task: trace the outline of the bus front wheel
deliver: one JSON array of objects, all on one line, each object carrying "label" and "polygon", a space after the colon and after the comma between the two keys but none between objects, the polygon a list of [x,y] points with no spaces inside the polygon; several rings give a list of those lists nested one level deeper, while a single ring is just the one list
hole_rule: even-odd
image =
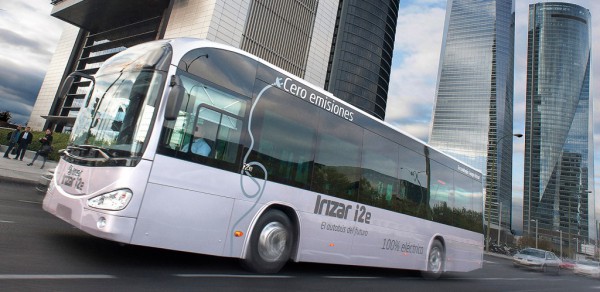
[{"label": "bus front wheel", "polygon": [[279,210],[269,210],[259,218],[251,234],[248,249],[246,256],[242,261],[242,265],[250,271],[258,273],[277,273],[286,263],[290,257],[294,239],[294,235],[292,223],[285,213]]},{"label": "bus front wheel", "polygon": [[427,279],[435,279],[439,278],[444,270],[445,258],[444,248],[442,244],[439,240],[434,240],[428,255],[427,266],[427,270],[422,272],[422,276]]}]

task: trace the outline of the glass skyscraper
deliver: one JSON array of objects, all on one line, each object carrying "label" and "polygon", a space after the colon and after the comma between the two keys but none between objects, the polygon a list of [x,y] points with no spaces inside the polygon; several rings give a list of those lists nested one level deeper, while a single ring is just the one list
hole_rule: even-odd
[{"label": "glass skyscraper", "polygon": [[331,92],[338,97],[362,109],[377,118],[384,120],[385,116],[397,19],[400,0],[380,0],[376,1],[352,0],[340,0],[339,3],[335,29],[332,44],[331,56],[328,65],[325,89]]},{"label": "glass skyscraper", "polygon": [[591,16],[589,10],[580,6],[566,3],[548,2],[529,5],[526,110],[526,127],[524,181],[524,199],[523,224],[525,235],[536,236],[536,223],[538,228],[538,237],[552,242],[559,246],[559,234],[558,230],[562,231],[563,246],[572,246],[589,238],[596,239],[594,205],[593,196],[589,193],[593,186],[593,138],[592,134],[593,106],[589,90],[591,50]]},{"label": "glass skyscraper", "polygon": [[[438,82],[429,142],[433,146],[481,170],[486,176],[486,216],[490,215],[491,227],[497,230],[500,220],[503,232],[511,229],[512,197],[512,158],[514,35],[515,23],[514,4],[512,0],[448,0],[447,10],[438,76]],[[502,214],[498,213],[502,205]]]}]

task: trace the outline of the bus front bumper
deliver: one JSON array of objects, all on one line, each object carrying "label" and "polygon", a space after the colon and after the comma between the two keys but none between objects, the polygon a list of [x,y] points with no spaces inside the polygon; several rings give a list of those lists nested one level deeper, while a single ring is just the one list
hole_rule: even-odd
[{"label": "bus front bumper", "polygon": [[135,218],[125,217],[111,214],[105,211],[88,208],[86,203],[87,199],[62,193],[57,187],[51,185],[46,194],[43,201],[43,209],[48,212],[81,230],[94,236],[114,241],[125,243],[130,243],[136,220]]}]

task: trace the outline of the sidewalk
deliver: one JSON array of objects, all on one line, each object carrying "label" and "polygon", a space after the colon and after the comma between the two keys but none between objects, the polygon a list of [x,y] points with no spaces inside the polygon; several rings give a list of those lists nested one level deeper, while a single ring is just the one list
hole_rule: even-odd
[{"label": "sidewalk", "polygon": [[511,259],[514,257],[507,255],[505,255],[497,253],[490,252],[484,251],[484,254],[490,256],[498,257],[500,258]]},{"label": "sidewalk", "polygon": [[44,169],[40,169],[43,161],[43,157],[38,157],[32,166],[28,166],[36,152],[31,151],[27,151],[22,161],[12,159],[14,155],[9,155],[10,159],[3,158],[3,156],[7,147],[3,144],[0,148],[0,183],[10,182],[31,185],[37,185],[40,180],[42,175],[45,174],[50,170],[55,168],[57,164],[57,161],[47,160]]}]

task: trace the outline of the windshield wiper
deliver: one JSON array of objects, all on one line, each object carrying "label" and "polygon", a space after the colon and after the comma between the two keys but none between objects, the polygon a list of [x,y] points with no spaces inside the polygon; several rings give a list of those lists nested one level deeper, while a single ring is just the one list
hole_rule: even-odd
[{"label": "windshield wiper", "polygon": [[107,151],[107,149],[92,145],[81,145],[77,146],[69,146],[65,152],[65,156],[66,155],[70,157],[74,157],[74,155],[70,152],[73,150],[77,150],[81,152],[94,152],[99,154],[103,157],[86,157],[78,155],[77,158],[85,161],[96,162],[106,162],[110,160],[111,160],[111,158],[106,151]]}]

